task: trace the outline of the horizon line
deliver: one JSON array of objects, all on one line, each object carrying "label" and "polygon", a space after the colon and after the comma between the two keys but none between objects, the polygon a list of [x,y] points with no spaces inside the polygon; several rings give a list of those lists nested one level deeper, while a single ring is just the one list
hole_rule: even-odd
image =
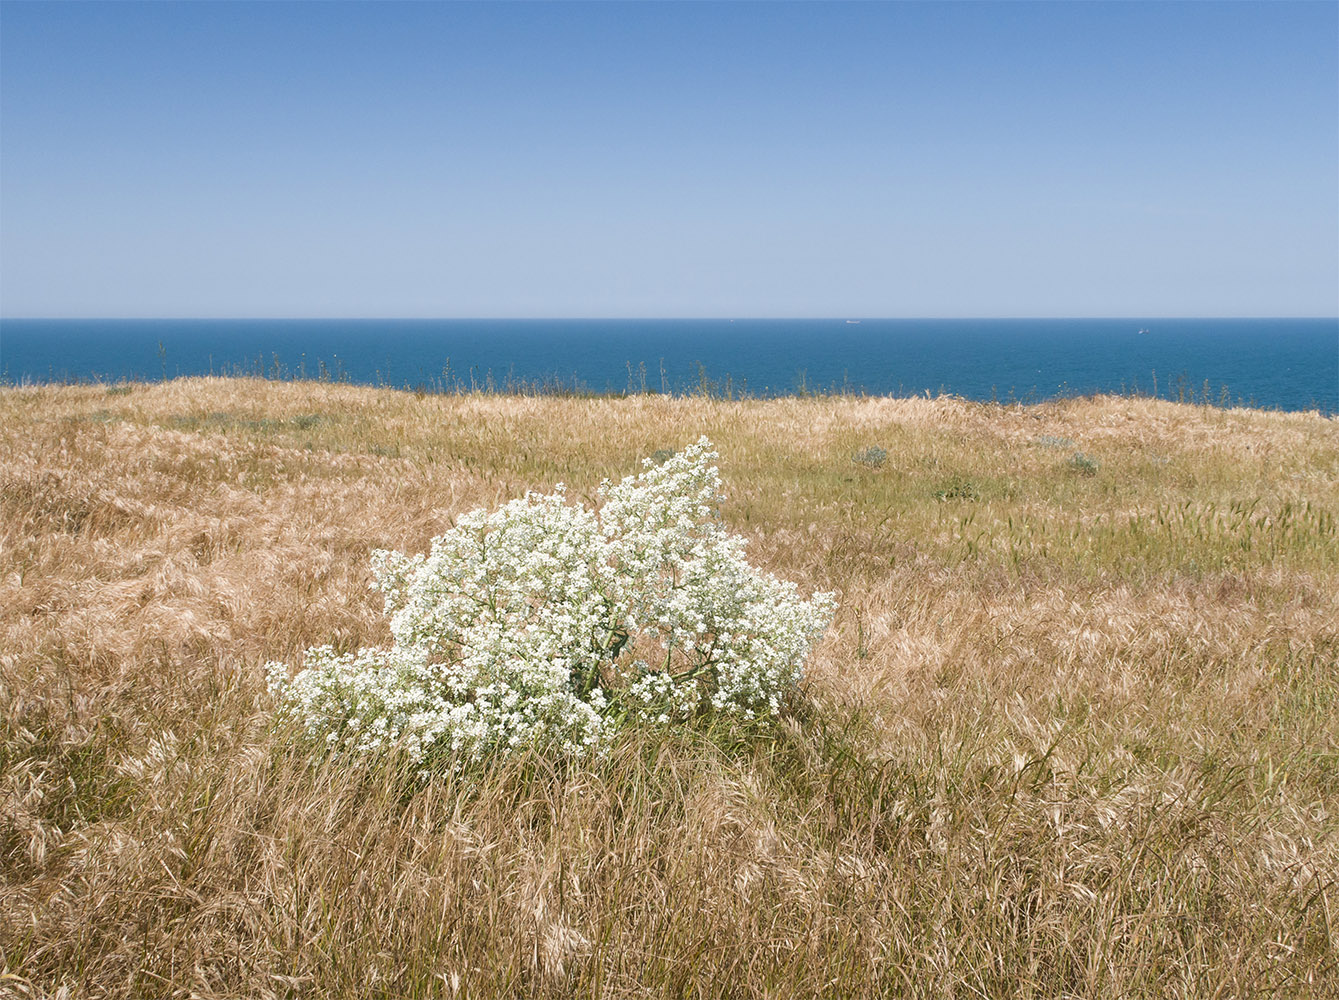
[{"label": "horizon line", "polygon": [[1331,320],[1339,322],[1339,315],[1302,314],[1242,315],[1189,314],[1167,315],[1136,314],[1118,315],[927,315],[886,316],[847,313],[841,314],[802,316],[730,315],[641,316],[392,316],[354,315],[137,316],[131,315],[30,316],[0,316],[0,322],[311,322],[333,321],[354,322],[735,322],[802,322],[825,321],[917,322],[928,321],[1032,321],[1110,320],[1117,321],[1236,320]]}]

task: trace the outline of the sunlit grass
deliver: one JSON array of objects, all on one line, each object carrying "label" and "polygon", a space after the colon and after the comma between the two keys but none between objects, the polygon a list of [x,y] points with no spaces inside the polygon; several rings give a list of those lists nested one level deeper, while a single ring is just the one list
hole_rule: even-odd
[{"label": "sunlit grass", "polygon": [[[0,984],[17,996],[371,997],[1332,996],[1339,992],[1339,533],[1339,427],[1333,419],[1120,397],[1003,407],[948,399],[714,399],[431,396],[331,384],[195,379],[149,386],[17,388],[0,394]],[[751,538],[751,559],[810,590],[838,590],[839,618],[811,664],[807,707],[778,730],[639,733],[583,767],[530,758],[422,787],[390,768],[336,769],[303,759],[271,725],[261,666],[323,641],[348,649],[388,639],[366,560],[372,547],[419,551],[459,513],[560,482],[589,502],[599,482],[706,433],[720,450],[729,527]]]}]

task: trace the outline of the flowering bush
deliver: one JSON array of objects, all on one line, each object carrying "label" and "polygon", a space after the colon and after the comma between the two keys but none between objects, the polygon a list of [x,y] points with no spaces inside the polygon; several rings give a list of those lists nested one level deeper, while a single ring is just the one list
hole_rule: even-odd
[{"label": "flowering bush", "polygon": [[658,464],[647,458],[641,475],[601,485],[602,505],[595,511],[567,501],[561,483],[551,495],[530,493],[491,512],[477,510],[462,516],[454,528],[433,540],[428,554],[373,553],[374,585],[384,593],[394,645],[341,656],[328,646],[308,649],[304,669],[290,680],[284,664],[269,663],[270,686],[282,710],[337,754],[357,754],[398,747],[416,761],[441,753],[465,759],[542,743],[573,753],[598,746],[625,720],[678,722],[708,711],[749,719],[777,713],[781,701],[800,679],[808,651],[830,622],[835,605],[832,593],[801,599],[795,586],[753,567],[744,558],[745,541],[725,531],[718,513],[721,482],[711,444],[706,438]]}]

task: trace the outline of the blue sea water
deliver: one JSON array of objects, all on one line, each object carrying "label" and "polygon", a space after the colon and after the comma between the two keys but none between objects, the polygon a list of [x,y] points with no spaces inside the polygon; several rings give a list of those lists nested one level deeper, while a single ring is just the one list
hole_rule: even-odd
[{"label": "blue sea water", "polygon": [[1033,400],[1101,392],[1136,392],[1174,398],[1210,399],[1288,410],[1339,411],[1339,320],[1330,319],[802,320],[30,320],[0,320],[0,380],[10,382],[149,380],[212,373],[336,379],[405,388],[563,388],[594,392],[725,392],[763,396],[837,390],[892,395],[947,392],[976,400]]}]

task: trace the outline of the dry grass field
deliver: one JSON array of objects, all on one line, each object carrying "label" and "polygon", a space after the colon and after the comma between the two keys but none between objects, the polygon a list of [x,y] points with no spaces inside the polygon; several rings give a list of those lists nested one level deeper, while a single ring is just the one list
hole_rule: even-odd
[{"label": "dry grass field", "polygon": [[[1008,407],[944,399],[713,399],[430,396],[329,384],[191,378],[157,385],[13,388],[0,391],[0,996],[330,998],[1339,997],[1339,424],[1334,419],[1114,397]],[[262,665],[325,641],[347,649],[387,641],[379,594],[369,591],[369,549],[421,550],[461,512],[565,481],[576,497],[706,433],[721,451],[728,525],[749,537],[752,560],[810,590],[838,591],[838,619],[811,661],[804,709],[776,728],[630,735],[602,759],[574,765],[531,758],[422,786],[385,763],[353,769],[305,759],[272,724]]]}]

